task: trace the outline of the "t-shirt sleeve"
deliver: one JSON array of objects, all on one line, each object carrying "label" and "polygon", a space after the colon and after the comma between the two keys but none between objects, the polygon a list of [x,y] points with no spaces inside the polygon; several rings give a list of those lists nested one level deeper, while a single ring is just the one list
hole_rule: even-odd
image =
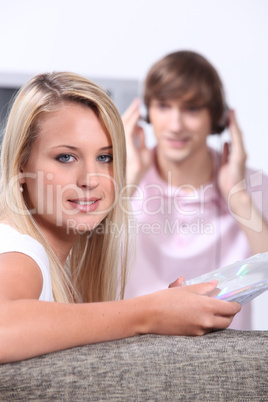
[{"label": "t-shirt sleeve", "polygon": [[7,225],[1,225],[0,232],[0,253],[14,252],[18,252],[26,255],[33,259],[39,267],[41,271],[43,278],[43,285],[39,300],[46,301],[54,301],[52,292],[52,288],[50,272],[49,267],[49,262],[47,254],[43,246],[37,241],[30,236],[22,234]]}]

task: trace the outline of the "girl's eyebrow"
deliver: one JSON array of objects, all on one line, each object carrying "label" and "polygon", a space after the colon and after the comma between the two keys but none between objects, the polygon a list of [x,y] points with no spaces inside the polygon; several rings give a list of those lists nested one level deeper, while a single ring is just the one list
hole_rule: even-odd
[{"label": "girl's eyebrow", "polygon": [[110,146],[102,147],[101,150],[106,150],[114,148],[113,147],[111,144]]},{"label": "girl's eyebrow", "polygon": [[[58,145],[51,148],[58,148],[63,147],[73,150],[77,150],[78,148],[74,146],[63,144],[59,144],[61,145]],[[100,148],[100,150],[106,150],[111,149],[114,147],[111,145],[109,146],[108,146]]]},{"label": "girl's eyebrow", "polygon": [[52,146],[53,150],[55,148],[62,148],[60,147],[68,148],[74,150],[75,150],[78,148],[70,145],[62,144],[61,144],[53,147]]}]

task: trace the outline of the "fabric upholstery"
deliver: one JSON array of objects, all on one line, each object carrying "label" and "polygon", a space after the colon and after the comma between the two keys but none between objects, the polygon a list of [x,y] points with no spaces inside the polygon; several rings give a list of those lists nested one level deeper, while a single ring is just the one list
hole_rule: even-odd
[{"label": "fabric upholstery", "polygon": [[164,401],[268,401],[268,331],[246,331],[226,330],[216,332],[200,337],[181,337],[149,335],[85,346],[46,355],[20,362],[0,365],[0,401]]}]

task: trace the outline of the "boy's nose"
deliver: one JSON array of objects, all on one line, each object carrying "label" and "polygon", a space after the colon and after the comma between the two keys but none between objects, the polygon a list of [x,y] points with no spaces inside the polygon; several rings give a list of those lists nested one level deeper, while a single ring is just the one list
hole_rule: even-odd
[{"label": "boy's nose", "polygon": [[169,130],[175,132],[179,131],[182,127],[182,115],[180,110],[178,109],[173,109],[170,114],[169,126]]}]

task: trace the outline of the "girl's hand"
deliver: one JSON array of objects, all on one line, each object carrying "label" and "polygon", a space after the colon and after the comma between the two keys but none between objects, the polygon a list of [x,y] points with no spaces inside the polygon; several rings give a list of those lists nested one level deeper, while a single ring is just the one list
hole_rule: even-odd
[{"label": "girl's hand", "polygon": [[157,292],[145,297],[151,298],[152,308],[151,316],[145,324],[144,333],[154,333],[166,335],[203,335],[215,329],[225,329],[230,325],[235,314],[239,312],[241,308],[241,304],[234,302],[228,302],[216,299],[206,295],[213,291],[217,285],[217,281],[214,281],[205,283],[187,286],[170,288],[162,291]]}]

